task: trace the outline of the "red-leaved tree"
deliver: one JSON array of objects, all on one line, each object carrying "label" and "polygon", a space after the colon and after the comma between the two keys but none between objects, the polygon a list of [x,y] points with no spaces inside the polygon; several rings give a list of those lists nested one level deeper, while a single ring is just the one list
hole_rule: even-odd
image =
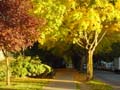
[{"label": "red-leaved tree", "polygon": [[6,57],[7,67],[7,85],[11,84],[10,83],[9,70],[9,65],[7,57],[7,53],[5,52],[17,52],[30,46],[36,41],[39,34],[37,30],[37,27],[43,26],[45,24],[43,19],[39,19],[34,17],[31,13],[33,5],[32,7],[32,5],[31,0],[0,0],[0,49],[3,50],[4,53]]}]

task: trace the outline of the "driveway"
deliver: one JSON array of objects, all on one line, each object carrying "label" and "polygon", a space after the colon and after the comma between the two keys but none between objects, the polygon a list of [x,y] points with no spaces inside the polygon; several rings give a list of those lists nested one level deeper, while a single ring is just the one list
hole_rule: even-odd
[{"label": "driveway", "polygon": [[105,82],[111,85],[112,86],[114,87],[112,88],[116,88],[113,90],[120,90],[120,74],[117,74],[113,72],[103,71],[95,71],[95,75],[94,73],[95,77],[96,78]]}]

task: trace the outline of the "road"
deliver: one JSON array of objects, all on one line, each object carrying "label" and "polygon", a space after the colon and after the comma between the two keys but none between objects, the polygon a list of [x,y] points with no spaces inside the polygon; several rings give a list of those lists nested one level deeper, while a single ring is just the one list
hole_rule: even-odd
[{"label": "road", "polygon": [[95,71],[95,78],[96,78],[105,82],[111,85],[112,87],[113,85],[114,90],[120,90],[120,74],[117,74],[113,72],[103,71]]}]

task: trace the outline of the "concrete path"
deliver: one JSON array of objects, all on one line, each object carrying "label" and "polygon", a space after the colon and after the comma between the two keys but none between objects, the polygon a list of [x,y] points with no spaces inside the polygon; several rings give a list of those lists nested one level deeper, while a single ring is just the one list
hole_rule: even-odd
[{"label": "concrete path", "polygon": [[74,71],[73,69],[59,69],[61,70],[56,70],[56,74],[55,79],[51,80],[51,82],[47,85],[49,86],[44,87],[43,90],[76,90],[76,83],[73,79]]}]

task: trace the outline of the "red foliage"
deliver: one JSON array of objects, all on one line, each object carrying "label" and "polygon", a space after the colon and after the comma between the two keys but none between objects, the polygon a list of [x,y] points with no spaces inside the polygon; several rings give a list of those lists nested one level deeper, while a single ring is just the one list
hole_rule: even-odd
[{"label": "red foliage", "polygon": [[41,26],[43,26],[44,23],[42,19],[35,18],[35,17],[29,14],[28,13],[30,9],[31,11],[32,7],[32,2],[31,4],[30,0],[0,0],[0,48],[1,48],[8,51],[20,51],[22,49],[32,45],[36,40],[39,35],[36,29],[37,29],[38,25]]}]

